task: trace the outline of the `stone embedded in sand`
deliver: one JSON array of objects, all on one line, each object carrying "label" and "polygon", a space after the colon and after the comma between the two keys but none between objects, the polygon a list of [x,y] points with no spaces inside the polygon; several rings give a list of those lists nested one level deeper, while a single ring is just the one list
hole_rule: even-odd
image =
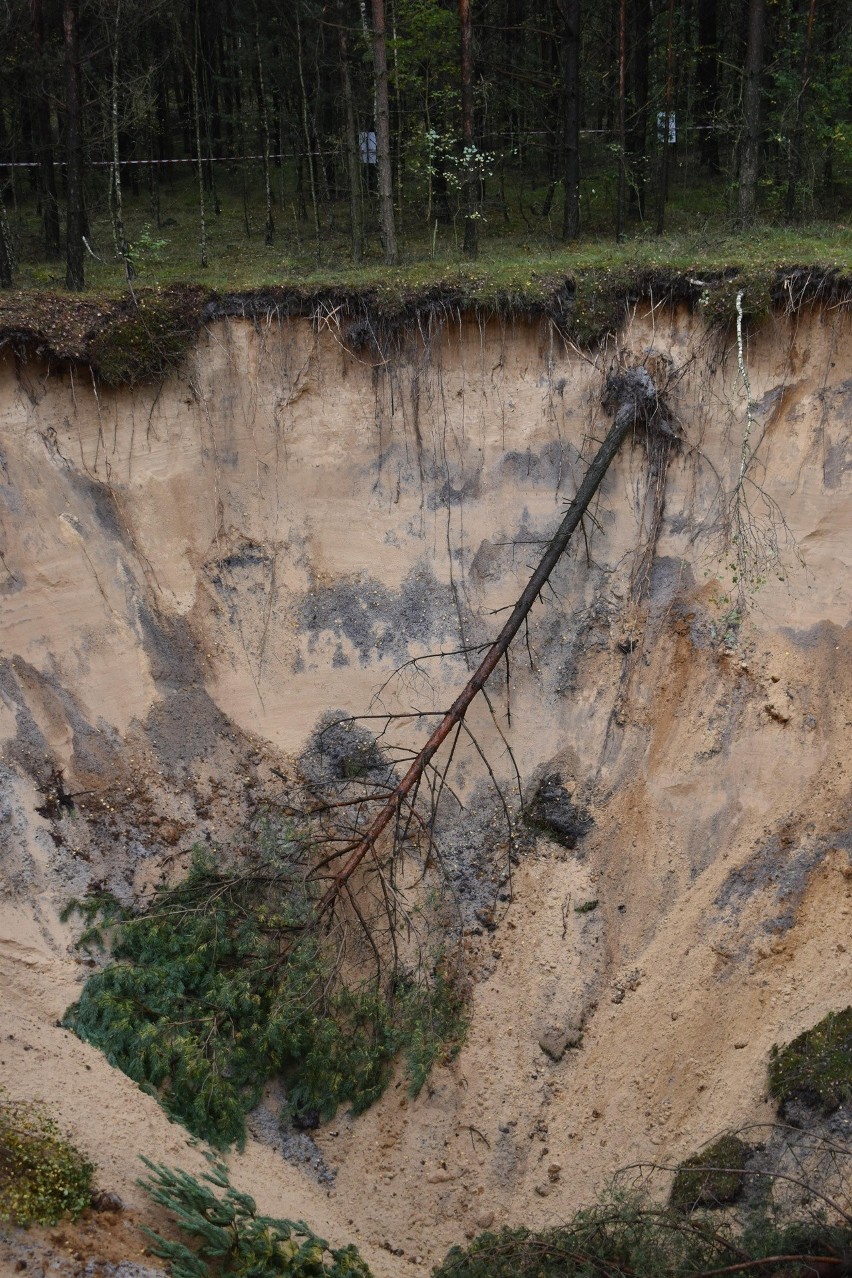
[{"label": "stone embedded in sand", "polygon": [[539,1045],[542,1051],[554,1062],[559,1062],[569,1048],[578,1047],[581,1041],[581,1031],[570,1027],[566,1028],[553,1026],[547,1029],[539,1038]]},{"label": "stone embedded in sand", "polygon": [[92,1210],[96,1212],[111,1212],[122,1211],[124,1208],[124,1203],[118,1194],[113,1192],[100,1190],[95,1192],[92,1197],[91,1204]]},{"label": "stone embedded in sand", "polygon": [[769,717],[780,723],[785,724],[791,720],[791,698],[789,693],[777,689],[773,689],[771,697],[765,704],[764,708]]}]

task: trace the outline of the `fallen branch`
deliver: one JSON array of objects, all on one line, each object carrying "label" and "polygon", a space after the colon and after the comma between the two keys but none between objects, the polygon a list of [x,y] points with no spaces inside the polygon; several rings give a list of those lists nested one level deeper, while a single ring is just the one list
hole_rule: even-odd
[{"label": "fallen branch", "polygon": [[800,1265],[815,1277],[829,1274],[846,1275],[849,1271],[848,1262],[844,1257],[830,1256],[815,1256],[792,1253],[757,1258],[749,1260],[742,1260],[732,1265],[716,1269],[700,1271],[690,1274],[690,1278],[720,1278],[724,1275],[732,1275],[763,1267],[794,1263]]},{"label": "fallen branch", "polygon": [[646,369],[639,367],[608,377],[603,405],[614,413],[613,424],[588,469],[579,490],[499,635],[474,673],[417,755],[405,775],[392,792],[366,832],[354,845],[349,858],[337,872],[319,904],[318,914],[321,918],[333,905],[340,892],[387,827],[397,816],[408,795],[417,788],[425,770],[454,727],[462,723],[469,707],[506,652],[566,548],[621,445],[631,430],[638,425],[655,427],[670,436],[674,433],[653,381]]}]

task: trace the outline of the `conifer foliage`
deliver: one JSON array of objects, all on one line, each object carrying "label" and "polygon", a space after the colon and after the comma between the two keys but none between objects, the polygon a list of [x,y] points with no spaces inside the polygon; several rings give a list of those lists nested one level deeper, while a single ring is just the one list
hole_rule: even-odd
[{"label": "conifer foliage", "polygon": [[[352,1245],[334,1251],[304,1223],[261,1216],[253,1199],[231,1187],[226,1166],[215,1160],[200,1181],[187,1172],[143,1159],[151,1175],[139,1182],[159,1205],[171,1212],[181,1230],[193,1240],[193,1248],[146,1229],[151,1240],[150,1251],[169,1262],[172,1278],[210,1278],[214,1275],[239,1275],[243,1278],[271,1278],[275,1275],[300,1278],[370,1278],[370,1270]],[[219,1197],[209,1185],[224,1191]]]},{"label": "conifer foliage", "polygon": [[[463,1003],[443,976],[428,986],[396,979],[392,988],[344,979],[336,969],[335,949],[317,931],[304,847],[284,831],[266,829],[256,855],[238,861],[197,848],[185,879],[157,890],[147,908],[139,914],[113,913],[103,930],[111,945],[112,962],[89,979],[78,1003],[68,1009],[64,1024],[105,1052],[111,1062],[160,1099],[166,1110],[195,1134],[221,1149],[244,1140],[246,1112],[258,1103],[264,1082],[276,1076],[286,1083],[290,1116],[311,1123],[331,1116],[341,1102],[349,1102],[356,1113],[368,1107],[385,1089],[397,1050],[407,1045],[412,1090],[417,1091],[437,1057],[454,1052],[463,1031]],[[82,941],[97,939],[98,931],[90,928]]]}]

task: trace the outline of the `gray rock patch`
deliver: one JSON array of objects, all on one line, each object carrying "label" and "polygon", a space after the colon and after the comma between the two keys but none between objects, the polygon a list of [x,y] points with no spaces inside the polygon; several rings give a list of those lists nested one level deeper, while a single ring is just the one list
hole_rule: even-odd
[{"label": "gray rock patch", "polygon": [[411,572],[396,592],[366,573],[340,579],[332,585],[318,587],[306,593],[296,607],[299,626],[308,635],[310,651],[323,632],[329,632],[338,640],[347,639],[364,665],[380,659],[404,660],[408,653],[408,644],[416,642],[437,647],[449,636],[456,638],[458,623],[451,589],[438,581],[427,566],[421,564]]}]

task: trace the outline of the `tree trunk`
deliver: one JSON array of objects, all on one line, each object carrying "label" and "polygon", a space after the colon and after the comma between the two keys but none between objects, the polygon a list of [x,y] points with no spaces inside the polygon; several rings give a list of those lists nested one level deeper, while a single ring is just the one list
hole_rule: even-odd
[{"label": "tree trunk", "polygon": [[797,97],[795,125],[790,147],[788,179],[785,210],[787,221],[794,221],[800,211],[798,207],[798,190],[801,179],[804,136],[804,113],[810,73],[810,62],[815,14],[816,0],[809,0],[808,15],[802,53],[802,60],[799,92]]},{"label": "tree trunk", "polygon": [[393,200],[389,124],[389,102],[384,0],[371,0],[373,29],[372,42],[375,83],[375,113],[380,220],[386,265],[396,265],[398,258]]},{"label": "tree trunk", "polygon": [[698,55],[697,62],[699,149],[700,162],[715,176],[720,172],[720,161],[717,128],[717,116],[719,100],[718,0],[698,0],[697,14],[698,28]]},{"label": "tree trunk", "polygon": [[83,237],[85,233],[80,67],[78,20],[75,0],[65,0],[63,13],[65,79],[67,200],[66,239],[66,288],[72,292],[84,289],[84,252]]},{"label": "tree trunk", "polygon": [[345,145],[349,191],[351,238],[351,257],[354,265],[359,265],[363,255],[363,212],[358,138],[349,62],[348,34],[346,23],[344,0],[337,1],[338,42],[342,93],[344,109]]},{"label": "tree trunk", "polygon": [[466,258],[475,259],[478,255],[478,227],[476,155],[474,132],[472,24],[471,23],[470,0],[459,0],[459,8],[461,43],[461,92],[465,219],[463,251]]},{"label": "tree trunk", "polygon": [[44,57],[44,21],[42,0],[32,0],[32,25],[38,83],[36,87],[37,99],[35,115],[35,123],[37,132],[38,157],[40,168],[40,191],[46,256],[56,258],[60,253],[60,229],[59,208],[55,178],[50,107],[48,96],[48,71]]},{"label": "tree trunk", "polygon": [[156,75],[156,101],[157,157],[159,161],[169,161],[173,155],[171,116],[165,71],[161,68]]},{"label": "tree trunk", "polygon": [[580,0],[562,0],[561,8],[563,19],[562,59],[565,137],[564,164],[564,202],[562,236],[564,241],[575,239],[579,235],[580,223],[580,155],[579,150],[580,128]]},{"label": "tree trunk", "polygon": [[573,501],[503,628],[477,669],[420,751],[404,777],[391,793],[364,835],[340,855],[349,854],[318,905],[320,917],[331,909],[344,886],[385,830],[400,815],[404,801],[414,797],[427,767],[454,727],[462,723],[469,707],[505,654],[551,575],[625,438],[638,425],[665,424],[665,414],[652,379],[643,368],[610,380],[606,393],[615,411],[614,421],[590,466]]},{"label": "tree trunk", "polygon": [[197,70],[198,54],[198,26],[196,21],[193,26],[193,48],[191,52],[187,47],[175,17],[175,32],[182,49],[188,83],[190,101],[189,106],[192,117],[197,176],[199,211],[199,260],[201,268],[206,268],[208,264],[207,232],[205,198],[204,161],[201,137],[201,113]]},{"label": "tree trunk", "polygon": [[303,64],[301,24],[297,5],[296,10],[297,62],[301,96],[301,115],[308,166],[312,203],[315,243],[315,255],[318,264],[320,256],[320,230],[316,179],[311,131],[308,110],[308,101]]},{"label": "tree trunk", "polygon": [[259,30],[259,17],[257,6],[255,6],[255,46],[260,115],[261,122],[263,165],[266,213],[265,228],[265,243],[268,247],[273,244],[274,236],[273,204],[270,173],[270,134],[268,108],[266,98]]},{"label": "tree trunk", "polygon": [[399,58],[396,19],[396,7],[395,0],[391,0],[391,25],[393,44],[394,76],[394,83],[396,99],[397,118],[396,161],[397,191],[397,200],[396,213],[401,225],[403,224],[403,196],[404,152],[403,148],[404,126],[403,103],[400,83]]},{"label": "tree trunk", "polygon": [[6,212],[3,184],[0,188],[0,287],[6,288],[11,286],[13,282],[14,262],[14,253],[10,229]]},{"label": "tree trunk", "polygon": [[111,108],[110,118],[111,126],[112,160],[111,205],[114,240],[116,252],[123,261],[126,279],[130,281],[134,275],[123,219],[118,118],[119,60],[119,45],[121,10],[121,0],[116,1],[113,47],[111,53],[112,59]]},{"label": "tree trunk", "polygon": [[237,82],[236,86],[237,124],[236,128],[240,159],[239,164],[243,214],[243,222],[246,238],[251,238],[251,222],[249,210],[246,157],[248,150],[245,115],[242,105],[246,98],[243,85],[242,46],[242,36],[238,35],[236,41],[236,66]]},{"label": "tree trunk", "polygon": [[760,84],[763,62],[765,0],[749,0],[748,37],[742,95],[743,121],[738,169],[737,223],[742,229],[754,225],[757,212],[757,185],[760,156]]},{"label": "tree trunk", "polygon": [[665,211],[668,189],[670,142],[670,123],[673,103],[674,51],[673,37],[674,31],[674,0],[669,0],[668,7],[666,73],[661,151],[661,159],[657,198],[656,234],[661,235],[664,229]]},{"label": "tree trunk", "polygon": [[648,90],[649,76],[650,32],[652,20],[651,0],[633,0],[630,12],[630,29],[627,40],[631,122],[626,141],[630,162],[631,179],[629,197],[631,208],[642,222],[645,217],[645,195],[647,183]]},{"label": "tree trunk", "polygon": [[625,109],[626,47],[626,0],[619,0],[618,19],[618,143],[619,147],[618,166],[616,222],[616,240],[623,240],[626,208],[626,142]]},{"label": "tree trunk", "polygon": [[205,188],[210,195],[215,217],[222,215],[214,173],[213,156],[219,152],[214,151],[213,136],[213,113],[210,86],[210,63],[209,54],[211,38],[208,28],[208,21],[210,14],[210,4],[204,4],[204,26],[202,26],[202,5],[197,1],[195,9],[194,39],[196,55],[195,67],[196,79],[196,88],[200,105],[206,153],[203,166]]}]

